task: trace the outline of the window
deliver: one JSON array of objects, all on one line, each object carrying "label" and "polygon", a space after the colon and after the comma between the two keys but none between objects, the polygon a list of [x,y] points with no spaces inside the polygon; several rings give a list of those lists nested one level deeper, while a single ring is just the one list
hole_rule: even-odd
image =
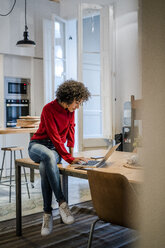
[{"label": "window", "polygon": [[84,126],[83,135],[83,139],[92,138],[98,138],[102,137],[102,118],[101,95],[101,89],[100,66],[100,15],[97,11],[88,10],[88,14],[90,13],[90,17],[83,18],[83,70],[83,82],[88,88],[91,93],[91,98],[88,102],[84,104],[83,113],[83,128]]},{"label": "window", "polygon": [[79,149],[81,150],[97,147],[106,147],[113,138],[114,130],[113,131],[114,115],[114,57],[113,42],[114,44],[113,35],[114,31],[113,18],[113,10],[112,6],[104,6],[92,4],[88,4],[82,3],[79,8],[78,29],[78,79],[83,82],[90,90],[92,97],[87,103],[84,103],[83,108],[79,110]]}]

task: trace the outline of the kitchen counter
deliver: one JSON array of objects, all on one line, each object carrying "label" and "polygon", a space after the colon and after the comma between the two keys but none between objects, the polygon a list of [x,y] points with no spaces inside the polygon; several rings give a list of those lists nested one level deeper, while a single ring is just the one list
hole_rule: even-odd
[{"label": "kitchen counter", "polygon": [[36,132],[38,128],[0,128],[0,134],[10,134],[25,133],[35,133]]}]

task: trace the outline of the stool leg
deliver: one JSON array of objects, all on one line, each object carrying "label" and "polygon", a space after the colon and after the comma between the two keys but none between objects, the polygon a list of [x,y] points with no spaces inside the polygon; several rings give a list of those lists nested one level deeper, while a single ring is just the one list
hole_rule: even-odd
[{"label": "stool leg", "polygon": [[[29,199],[30,199],[30,194],[28,184],[26,173],[25,167],[23,167],[25,180],[27,191]],[[20,150],[21,158],[23,158],[22,151],[23,150]]]},{"label": "stool leg", "polygon": [[3,167],[4,169],[4,164],[6,152],[5,150],[3,154],[3,159],[2,164],[0,178],[0,183],[2,179]]},{"label": "stool leg", "polygon": [[10,151],[10,183],[9,188],[10,186],[9,193],[9,203],[11,203],[11,194],[12,180],[12,151]]}]

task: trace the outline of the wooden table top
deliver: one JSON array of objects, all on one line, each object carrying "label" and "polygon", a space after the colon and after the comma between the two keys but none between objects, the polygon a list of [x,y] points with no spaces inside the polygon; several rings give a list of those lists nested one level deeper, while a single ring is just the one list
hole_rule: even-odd
[{"label": "wooden table top", "polygon": [[0,134],[10,134],[25,133],[35,133],[36,132],[38,128],[0,128]]},{"label": "wooden table top", "polygon": [[[131,168],[127,168],[124,166],[127,162],[127,159],[131,157],[134,153],[126,152],[115,151],[112,155],[108,160],[107,165],[109,165],[105,168],[93,168],[94,170],[98,170],[106,172],[117,173],[119,173],[123,175],[132,183],[142,183],[143,181],[143,169],[139,169],[135,168],[136,169]],[[62,174],[66,172],[67,172],[67,175],[72,176],[83,178],[87,178],[87,172],[88,171],[75,169],[75,167],[68,165],[68,163],[64,161],[63,162],[63,163],[58,165],[59,169]],[[73,155],[78,156],[82,156],[90,158],[90,157],[95,155],[104,156],[106,152],[106,150],[94,150],[90,151],[80,152],[76,154]],[[29,158],[29,160],[25,159],[25,165],[25,167],[28,160],[28,167],[32,169],[39,169],[39,164],[35,163]],[[17,159],[17,164],[18,164],[23,166],[23,161],[24,159]]]},{"label": "wooden table top", "polygon": [[[123,165],[127,164],[127,159],[131,157],[134,153],[129,152],[125,152],[115,151],[110,157],[107,162],[107,167],[105,168],[94,168],[94,170],[102,171],[107,172],[115,173],[119,173],[123,175],[127,178],[129,182],[134,183],[142,183],[143,181],[143,169],[141,168],[127,168]],[[92,156],[97,155],[102,156],[100,155],[105,155],[106,151],[107,150],[99,150],[97,151],[88,151],[80,153],[79,152],[79,157],[81,153],[81,155],[84,155],[84,157],[90,157],[92,154]],[[64,169],[71,171],[76,171],[74,170],[80,171],[80,170],[74,168],[69,165]],[[81,169],[81,173],[86,174],[87,172],[82,170]],[[64,167],[64,165],[60,165],[60,167]]]}]

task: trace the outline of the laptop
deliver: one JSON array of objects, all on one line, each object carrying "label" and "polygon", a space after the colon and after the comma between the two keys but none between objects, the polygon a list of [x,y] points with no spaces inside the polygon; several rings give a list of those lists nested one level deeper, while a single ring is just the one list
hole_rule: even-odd
[{"label": "laptop", "polygon": [[121,143],[118,144],[112,147],[110,147],[104,157],[99,161],[93,160],[89,160],[87,163],[83,161],[81,163],[75,164],[71,164],[71,166],[73,166],[78,169],[87,168],[100,168],[105,167],[107,159],[108,159],[119,146]]}]

